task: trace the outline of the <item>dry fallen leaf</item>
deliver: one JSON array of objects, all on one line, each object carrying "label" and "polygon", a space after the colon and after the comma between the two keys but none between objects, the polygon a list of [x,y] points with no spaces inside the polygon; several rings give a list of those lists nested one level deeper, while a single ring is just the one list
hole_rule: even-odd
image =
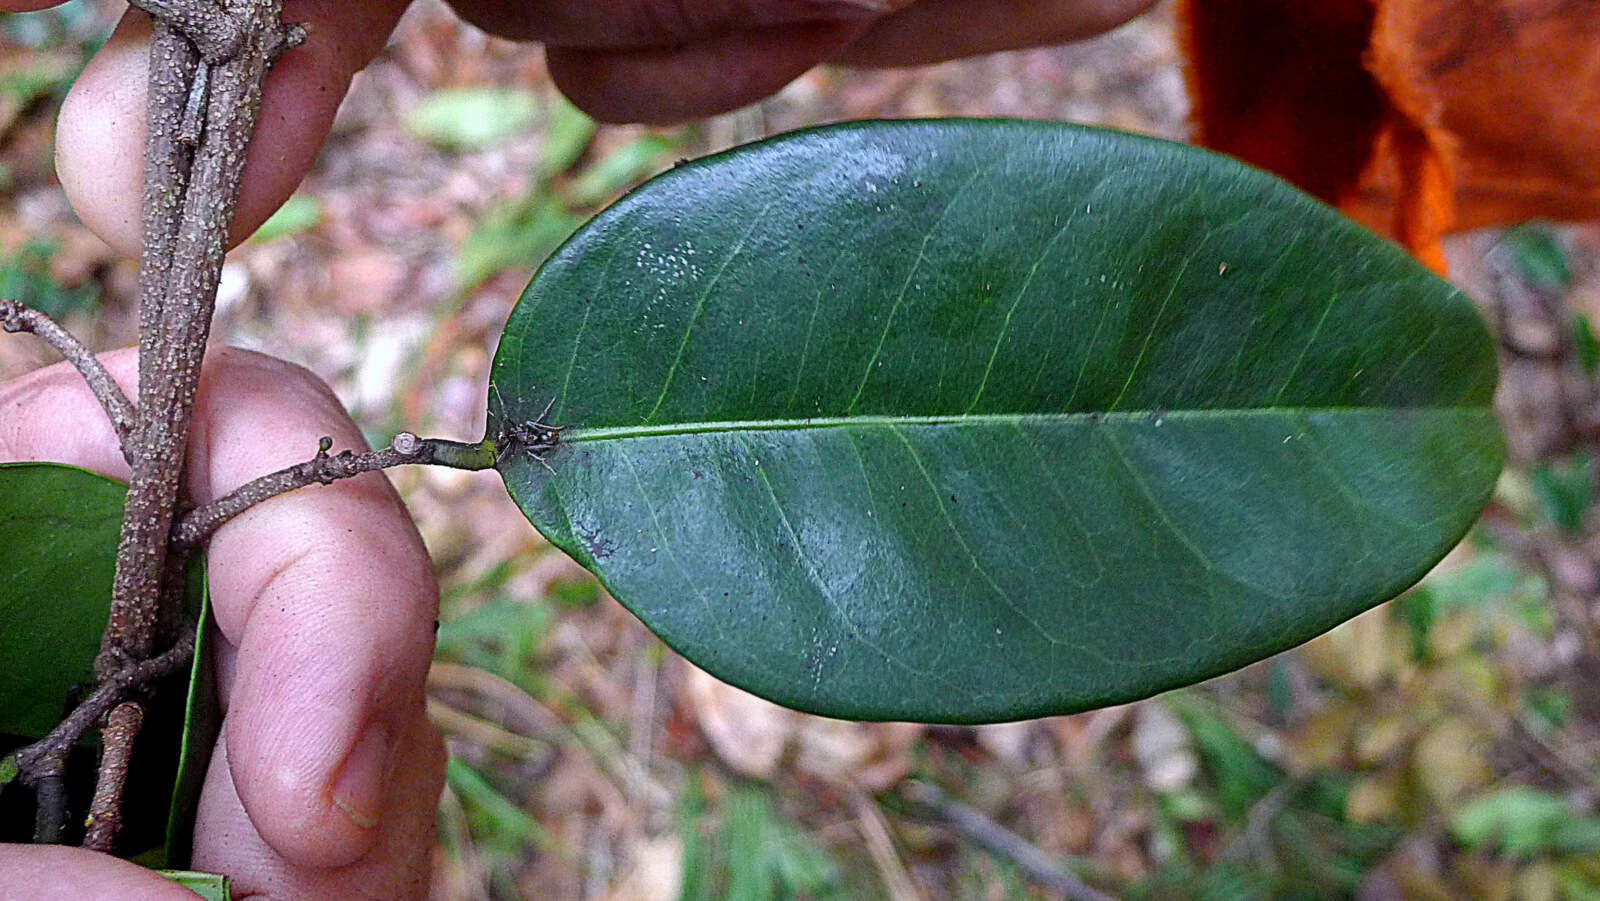
[{"label": "dry fallen leaf", "polygon": [[1131,749],[1143,773],[1145,785],[1157,793],[1172,793],[1188,787],[1199,773],[1199,761],[1189,730],[1169,708],[1158,702],[1138,704],[1131,740]]},{"label": "dry fallen leaf", "polygon": [[684,702],[717,756],[735,771],[752,778],[768,779],[773,776],[798,726],[801,715],[731,686],[695,667],[689,667],[685,683]]},{"label": "dry fallen leaf", "polygon": [[784,761],[792,756],[792,768],[827,782],[873,792],[884,791],[898,782],[915,764],[909,749],[927,727],[906,723],[858,723],[813,716],[789,710],[727,684],[692,666],[684,683],[683,702],[718,757],[731,768],[752,778],[771,779]]},{"label": "dry fallen leaf", "polygon": [[606,895],[606,901],[672,901],[678,897],[685,855],[682,841],[677,835],[664,835],[647,840],[638,847],[631,849],[632,868]]},{"label": "dry fallen leaf", "polygon": [[1199,141],[1282,175],[1406,246],[1437,271],[1445,267],[1439,239],[1446,232],[1538,217],[1578,220],[1600,217],[1600,21],[1590,0],[1244,0],[1219,3],[1181,0],[1180,12]]}]

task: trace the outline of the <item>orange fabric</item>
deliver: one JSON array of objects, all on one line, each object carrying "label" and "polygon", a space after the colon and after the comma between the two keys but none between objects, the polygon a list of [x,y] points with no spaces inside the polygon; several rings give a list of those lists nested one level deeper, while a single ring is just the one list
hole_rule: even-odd
[{"label": "orange fabric", "polygon": [[1438,240],[1445,232],[1533,218],[1600,219],[1600,0],[1179,0],[1190,92],[1195,104],[1196,140],[1282,175],[1406,246],[1435,269],[1444,268]]}]

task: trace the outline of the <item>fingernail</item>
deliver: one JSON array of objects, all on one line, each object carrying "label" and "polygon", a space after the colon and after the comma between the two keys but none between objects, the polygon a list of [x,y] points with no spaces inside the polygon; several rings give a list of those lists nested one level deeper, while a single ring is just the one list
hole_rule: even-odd
[{"label": "fingernail", "polygon": [[362,829],[371,829],[377,826],[384,798],[384,786],[388,769],[391,743],[388,729],[382,723],[373,723],[368,727],[345,760],[332,789],[332,802]]}]

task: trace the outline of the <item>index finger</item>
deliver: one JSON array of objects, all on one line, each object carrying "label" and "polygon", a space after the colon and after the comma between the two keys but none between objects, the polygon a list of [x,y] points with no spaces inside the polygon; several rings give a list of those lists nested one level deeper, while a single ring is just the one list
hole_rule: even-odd
[{"label": "index finger", "polygon": [[[256,134],[250,145],[230,245],[246,238],[290,196],[316,157],[354,74],[379,53],[409,0],[285,0],[284,21],[304,23],[310,35],[306,43],[279,58],[265,80]],[[145,14],[131,10],[76,80],[63,105],[58,123],[57,170],[76,214],[98,236],[126,257],[138,257],[141,238],[140,204],[143,187],[146,87],[150,25]],[[0,0],[28,4],[39,0]]]},{"label": "index finger", "polygon": [[1108,31],[1149,10],[1155,0],[923,0],[883,17],[833,61],[866,66],[914,66],[994,52],[1081,40]]}]

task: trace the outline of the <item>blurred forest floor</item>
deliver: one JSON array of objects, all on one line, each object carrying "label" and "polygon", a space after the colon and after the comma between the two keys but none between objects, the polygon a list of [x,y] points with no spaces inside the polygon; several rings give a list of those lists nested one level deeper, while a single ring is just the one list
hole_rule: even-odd
[{"label": "blurred forest floor", "polygon": [[[789,712],[719,684],[676,657],[528,526],[492,475],[416,468],[393,473],[436,561],[445,596],[430,706],[454,756],[438,816],[436,899],[1002,899],[1083,897],[1066,873],[1120,898],[1600,899],[1600,542],[1590,501],[1600,477],[1595,451],[1600,350],[1588,318],[1600,312],[1600,230],[1532,225],[1452,239],[1454,277],[1484,308],[1503,343],[1502,408],[1515,457],[1482,527],[1418,588],[1299,649],[1224,678],[1142,703],[1069,717],[977,728],[842,723]],[[485,38],[430,0],[416,4],[387,53],[359,77],[314,171],[294,199],[226,265],[215,332],[219,340],[300,362],[330,383],[376,445],[401,428],[470,441],[483,430],[485,381],[498,330],[536,263],[586,217],[644,178],[674,163],[790,128],[850,118],[964,114],[1058,118],[1183,139],[1187,107],[1167,8],[1091,42],[903,71],[815,71],[759,107],[673,129],[595,126],[553,92],[538,49]],[[75,222],[52,172],[53,119],[61,97],[122,4],[78,0],[48,13],[0,16],[0,293],[47,309],[98,349],[135,342],[134,269]],[[34,341],[0,340],[0,379],[51,361]]]}]

